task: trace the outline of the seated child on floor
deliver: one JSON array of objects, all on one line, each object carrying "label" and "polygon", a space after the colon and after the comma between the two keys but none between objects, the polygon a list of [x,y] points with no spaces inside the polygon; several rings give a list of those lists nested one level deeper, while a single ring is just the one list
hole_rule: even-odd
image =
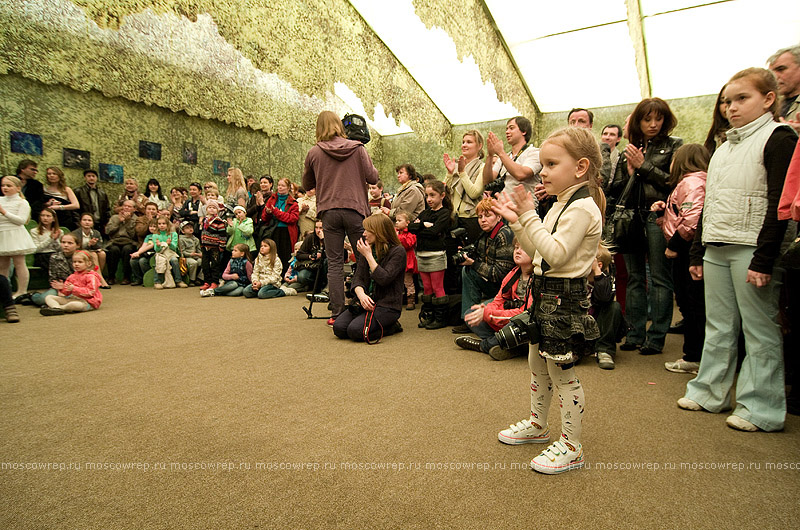
[{"label": "seated child on floor", "polygon": [[75,272],[68,277],[64,282],[57,281],[53,283],[53,287],[58,290],[59,295],[48,295],[45,299],[46,307],[41,308],[40,313],[45,316],[61,315],[67,313],[91,311],[100,307],[102,300],[102,294],[100,289],[101,277],[93,268],[93,262],[88,252],[84,250],[78,250],[73,254],[72,261]]},{"label": "seated child on floor", "polygon": [[215,296],[242,296],[245,288],[251,284],[250,279],[253,269],[250,259],[248,245],[240,243],[233,246],[231,257],[225,270],[221,276],[226,282],[218,288],[202,290],[200,294],[204,297]]},{"label": "seated child on floor", "polygon": [[245,287],[243,293],[246,298],[252,298],[257,297],[262,299],[286,296],[286,292],[281,287],[281,276],[282,264],[280,260],[277,256],[276,247],[274,241],[268,238],[261,240],[259,253],[256,259],[252,270],[251,279],[252,284]]}]

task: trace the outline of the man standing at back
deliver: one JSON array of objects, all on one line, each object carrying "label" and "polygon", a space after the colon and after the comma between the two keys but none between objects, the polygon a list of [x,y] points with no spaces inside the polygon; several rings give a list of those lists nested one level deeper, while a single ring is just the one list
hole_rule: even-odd
[{"label": "man standing at back", "polygon": [[535,187],[541,180],[539,173],[542,167],[539,161],[539,149],[529,144],[532,133],[532,127],[529,119],[519,116],[508,120],[506,130],[506,138],[512,149],[508,153],[504,152],[502,142],[492,131],[487,134],[487,146],[488,156],[483,172],[483,178],[484,184],[488,184],[497,179],[504,179],[504,187],[498,191],[510,192],[518,185],[522,184],[528,192],[533,193]]},{"label": "man standing at back", "polygon": [[110,218],[110,204],[107,194],[97,186],[98,176],[97,172],[92,169],[88,169],[83,172],[85,184],[74,190],[80,206],[80,212],[92,213],[95,228],[105,235],[105,227]]},{"label": "man standing at back", "polygon": [[775,75],[777,79],[779,92],[782,97],[781,106],[781,116],[798,132],[800,132],[800,97],[800,45],[796,45],[778,51],[768,59],[769,68]]},{"label": "man standing at back", "polygon": [[[36,162],[29,159],[23,159],[17,166],[16,176],[19,178],[22,184],[22,194],[31,206],[31,219],[38,220],[39,214],[44,206],[44,197],[43,184],[36,179],[38,171]],[[1,196],[3,191],[0,191]]]}]

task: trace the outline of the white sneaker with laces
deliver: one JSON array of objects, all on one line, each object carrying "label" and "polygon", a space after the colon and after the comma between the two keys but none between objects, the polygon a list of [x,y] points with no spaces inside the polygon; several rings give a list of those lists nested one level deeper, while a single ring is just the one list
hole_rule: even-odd
[{"label": "white sneaker with laces", "polygon": [[686,361],[681,358],[673,362],[665,362],[665,366],[666,370],[676,373],[684,373],[697,374],[699,369],[699,363]]},{"label": "white sneaker with laces", "polygon": [[284,292],[285,296],[293,296],[297,295],[297,293],[296,289],[292,288],[285,284],[280,287],[280,289]]},{"label": "white sneaker with laces", "polygon": [[208,289],[204,290],[201,290],[200,295],[202,297],[211,297],[215,296],[214,290],[212,289]]},{"label": "white sneaker with laces", "polygon": [[498,435],[498,439],[503,443],[514,445],[530,443],[547,443],[550,441],[549,428],[540,428],[532,424],[531,420],[523,420],[515,424],[511,424],[509,428],[501,431]]},{"label": "white sneaker with laces", "polygon": [[531,465],[532,469],[538,472],[546,474],[557,474],[584,466],[584,457],[581,444],[578,444],[575,451],[571,450],[569,446],[561,440],[554,443],[537,456],[531,460]]}]

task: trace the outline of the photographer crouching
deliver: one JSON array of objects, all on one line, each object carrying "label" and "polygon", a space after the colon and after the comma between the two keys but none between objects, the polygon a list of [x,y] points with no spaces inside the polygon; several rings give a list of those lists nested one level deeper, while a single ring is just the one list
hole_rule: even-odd
[{"label": "photographer crouching", "polygon": [[[459,264],[463,266],[462,273],[462,295],[461,316],[462,320],[474,304],[480,304],[482,300],[492,299],[501,287],[502,280],[514,268],[513,232],[492,209],[491,199],[483,199],[476,207],[477,217],[482,234],[474,244],[474,248],[458,255],[462,258]],[[465,323],[454,328],[453,333],[468,333],[476,330]]]}]

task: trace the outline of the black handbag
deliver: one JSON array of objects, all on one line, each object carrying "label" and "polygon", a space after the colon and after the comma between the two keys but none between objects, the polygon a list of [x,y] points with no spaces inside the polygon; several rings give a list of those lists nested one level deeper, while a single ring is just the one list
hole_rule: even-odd
[{"label": "black handbag", "polygon": [[625,254],[640,251],[647,248],[646,223],[646,213],[636,207],[632,208],[627,206],[634,184],[635,178],[631,176],[617,202],[614,210],[604,228],[604,244],[612,252]]}]

